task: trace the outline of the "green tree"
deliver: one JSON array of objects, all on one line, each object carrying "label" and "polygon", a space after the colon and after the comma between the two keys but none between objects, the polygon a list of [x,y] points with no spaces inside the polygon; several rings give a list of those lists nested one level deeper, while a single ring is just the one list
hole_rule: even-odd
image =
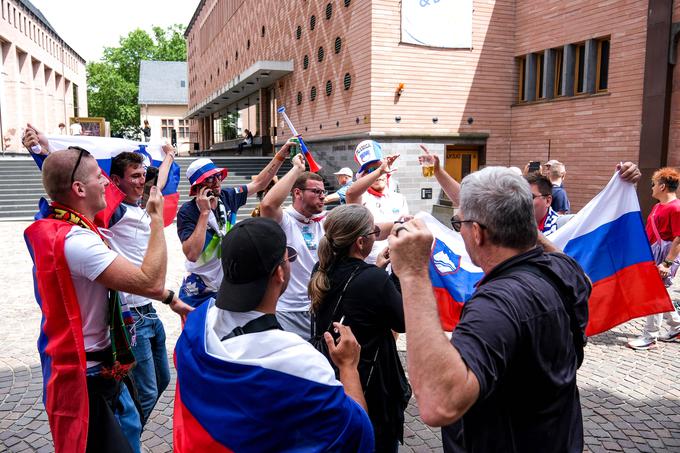
[{"label": "green tree", "polygon": [[137,129],[140,123],[138,100],[139,72],[141,60],[172,61],[186,61],[186,43],[183,35],[184,25],[175,25],[165,29],[156,26],[152,28],[153,37],[143,30],[137,29],[120,38],[119,47],[108,47],[104,49],[103,56],[99,62],[88,62],[87,67],[88,91],[88,108],[90,116],[101,116],[110,121],[112,134],[119,135],[132,128]]}]

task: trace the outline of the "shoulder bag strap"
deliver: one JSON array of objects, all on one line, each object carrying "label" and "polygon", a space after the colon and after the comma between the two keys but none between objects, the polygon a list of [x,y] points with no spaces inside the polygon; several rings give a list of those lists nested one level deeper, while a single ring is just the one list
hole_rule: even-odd
[{"label": "shoulder bag strap", "polygon": [[331,315],[331,319],[327,328],[326,331],[329,331],[332,326],[333,321],[339,308],[342,301],[347,288],[352,280],[357,274],[361,265],[357,265],[352,272],[349,277],[344,286],[338,299]]},{"label": "shoulder bag strap", "polygon": [[275,315],[270,313],[269,313],[252,320],[242,326],[239,326],[234,329],[227,335],[221,338],[222,341],[241,335],[260,332],[277,329],[281,330],[282,329]]},{"label": "shoulder bag strap", "polygon": [[658,202],[653,208],[651,213],[650,214],[651,223],[653,231],[657,240],[658,244],[662,246],[663,242],[660,236],[656,223],[656,218],[655,213],[659,205]]}]

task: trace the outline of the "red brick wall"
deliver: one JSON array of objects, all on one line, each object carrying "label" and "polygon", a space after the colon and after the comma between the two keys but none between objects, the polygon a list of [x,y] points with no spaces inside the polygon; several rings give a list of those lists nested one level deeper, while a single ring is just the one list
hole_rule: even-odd
[{"label": "red brick wall", "polygon": [[548,160],[548,141],[550,140],[550,157],[564,162],[567,168],[566,188],[574,209],[578,209],[598,193],[610,178],[617,162],[628,160],[637,161],[639,149],[646,32],[646,1],[630,0],[595,2],[584,0],[573,0],[568,2],[546,1],[522,1],[517,3],[515,36],[516,42],[516,56],[603,36],[611,36],[609,87],[607,94],[563,99],[532,104],[516,105],[512,108],[512,164],[521,165],[530,160]]},{"label": "red brick wall", "polygon": [[[668,151],[668,162],[670,166],[680,167],[680,64],[676,64],[673,69],[672,76],[672,87],[670,117],[669,140]],[[674,2],[672,22],[680,22],[680,2]],[[676,50],[676,62],[680,57],[680,52]]]},{"label": "red brick wall", "polygon": [[[278,103],[286,106],[287,112],[297,129],[310,139],[366,132],[369,126],[364,121],[370,117],[370,93],[371,85],[370,60],[371,0],[352,0],[348,8],[344,6],[344,0],[312,1],[248,0],[215,0],[206,2],[188,36],[189,46],[189,109],[211,96],[221,86],[238,75],[259,60],[294,60],[294,72],[275,84]],[[352,76],[351,89],[344,91],[343,82],[345,72]],[[336,36],[342,39],[342,48],[339,54],[334,53]],[[324,48],[324,62],[318,62],[317,56],[320,45]],[[332,84],[332,94],[326,97],[325,86],[329,79]],[[331,20],[326,19],[325,10],[328,3],[332,5]],[[310,101],[311,86],[317,87],[316,101]],[[309,69],[303,70],[303,55],[309,55]],[[316,27],[310,31],[310,17],[316,15]],[[302,26],[301,40],[297,40],[295,35],[297,26]],[[302,104],[298,106],[296,100],[298,90],[303,96]],[[265,26],[265,36],[261,38],[261,28]],[[284,124],[276,118],[280,127]],[[247,48],[248,39],[251,45]],[[235,56],[238,50],[238,61]]]}]

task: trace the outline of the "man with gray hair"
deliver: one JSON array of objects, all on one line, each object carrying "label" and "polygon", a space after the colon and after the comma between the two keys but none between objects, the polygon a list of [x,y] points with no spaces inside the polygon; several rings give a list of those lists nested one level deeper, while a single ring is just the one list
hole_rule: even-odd
[{"label": "man with gray hair", "polygon": [[584,446],[582,416],[575,374],[583,358],[588,297],[592,288],[581,267],[571,258],[552,249],[549,253],[536,246],[538,233],[529,186],[524,179],[507,168],[490,167],[465,177],[460,188],[460,212],[452,220],[453,229],[461,233],[469,256],[485,273],[474,294],[465,304],[458,324],[449,343],[443,334],[428,272],[428,264],[433,236],[419,219],[395,226],[389,241],[393,269],[401,281],[406,321],[408,370],[422,418],[429,425],[442,427],[444,451],[494,451],[515,452],[538,451],[582,451]]}]

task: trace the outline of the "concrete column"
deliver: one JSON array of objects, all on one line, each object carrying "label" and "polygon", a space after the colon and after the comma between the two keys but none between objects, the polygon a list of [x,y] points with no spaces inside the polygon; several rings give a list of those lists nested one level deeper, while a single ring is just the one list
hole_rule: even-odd
[{"label": "concrete column", "polygon": [[526,56],[525,72],[524,81],[524,86],[525,98],[527,102],[531,102],[536,100],[536,63],[537,59],[535,54],[531,53]]},{"label": "concrete column", "polygon": [[562,92],[564,96],[574,96],[574,80],[575,58],[575,45],[569,44],[564,46],[563,51],[562,81]]},{"label": "concrete column", "polygon": [[273,154],[273,147],[271,137],[271,102],[269,88],[259,89],[259,122],[258,127],[262,142],[262,155],[268,155]]},{"label": "concrete column", "polygon": [[584,69],[585,79],[585,92],[592,94],[596,92],[597,55],[597,43],[595,39],[586,40],[585,47]]},{"label": "concrete column", "polygon": [[554,82],[555,78],[555,51],[552,49],[546,49],[544,52],[544,64],[543,79],[541,82],[543,86],[544,99],[553,99],[555,96],[555,86]]}]

